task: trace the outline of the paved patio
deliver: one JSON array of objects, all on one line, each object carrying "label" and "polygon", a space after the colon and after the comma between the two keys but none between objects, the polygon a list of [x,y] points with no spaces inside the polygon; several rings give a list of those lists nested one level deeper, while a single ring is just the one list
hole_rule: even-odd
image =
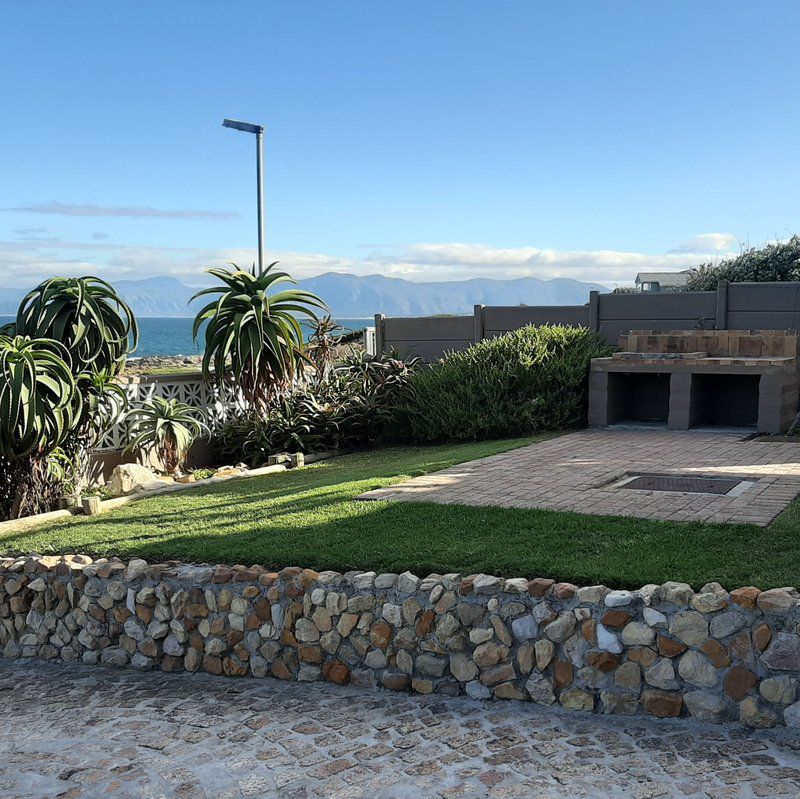
[{"label": "paved patio", "polygon": [[[585,514],[605,514],[674,521],[741,522],[767,526],[800,492],[800,442],[744,440],[741,434],[725,432],[610,429],[580,431],[526,447],[463,464],[360,495],[361,500],[429,501],[439,503],[573,511]],[[753,482],[737,495],[723,495],[635,490],[612,485],[631,472],[694,475],[733,475]]]},{"label": "paved patio", "polygon": [[94,797],[186,797],[191,799],[249,797],[285,799],[488,799],[589,797],[694,797],[698,799],[737,799],[747,797],[796,797],[800,792],[800,735],[785,730],[754,731],[736,726],[714,727],[680,720],[660,721],[639,718],[588,716],[515,702],[480,703],[464,699],[384,693],[316,684],[288,684],[273,680],[216,678],[209,675],[143,673],[30,661],[0,661],[0,695],[3,711],[3,733],[0,737],[0,797],[82,799]]}]

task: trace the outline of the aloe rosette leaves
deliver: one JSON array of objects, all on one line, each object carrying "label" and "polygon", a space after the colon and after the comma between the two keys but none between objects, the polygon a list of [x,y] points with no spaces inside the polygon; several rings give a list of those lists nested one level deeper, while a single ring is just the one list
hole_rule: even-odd
[{"label": "aloe rosette leaves", "polygon": [[225,375],[230,372],[239,386],[245,399],[254,408],[261,410],[297,376],[306,360],[303,353],[304,339],[298,315],[317,320],[317,310],[328,311],[325,303],[313,293],[297,288],[276,289],[287,283],[297,285],[289,274],[276,269],[277,262],[273,262],[261,272],[255,266],[248,272],[231,263],[231,268],[214,268],[206,271],[223,284],[199,291],[192,299],[210,295],[220,295],[198,312],[192,329],[196,341],[202,325],[206,322],[203,373],[220,384],[225,381]]}]

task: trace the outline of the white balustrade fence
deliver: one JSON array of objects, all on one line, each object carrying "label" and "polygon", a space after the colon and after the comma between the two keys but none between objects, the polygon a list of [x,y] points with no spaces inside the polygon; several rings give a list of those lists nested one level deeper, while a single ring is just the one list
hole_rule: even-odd
[{"label": "white balustrade fence", "polygon": [[[232,386],[221,390],[211,382],[204,380],[200,373],[142,376],[123,377],[125,390],[131,407],[158,396],[167,399],[176,399],[200,410],[208,427],[212,430],[233,413],[244,411],[244,405],[240,393]],[[113,451],[125,449],[128,442],[128,429],[123,417],[115,422],[105,434],[96,449],[98,451]]]}]

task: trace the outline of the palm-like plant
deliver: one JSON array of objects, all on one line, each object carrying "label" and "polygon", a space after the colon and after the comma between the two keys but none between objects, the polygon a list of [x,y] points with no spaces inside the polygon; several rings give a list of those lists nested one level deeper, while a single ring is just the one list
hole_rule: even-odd
[{"label": "palm-like plant", "polygon": [[97,277],[88,276],[77,278],[56,277],[45,281],[30,292],[21,302],[14,325],[17,334],[55,339],[69,349],[76,374],[100,372],[115,376],[122,371],[128,354],[137,347],[139,334],[135,318],[130,308],[119,296],[110,284]]},{"label": "palm-like plant", "polygon": [[316,320],[315,309],[328,310],[323,301],[312,293],[301,289],[274,290],[284,283],[295,283],[287,273],[275,269],[277,261],[259,272],[254,265],[251,271],[241,270],[233,263],[231,269],[221,268],[206,271],[224,284],[197,292],[192,299],[206,295],[220,295],[199,311],[194,322],[193,335],[196,341],[201,327],[206,321],[203,373],[210,377],[213,363],[213,378],[221,384],[229,367],[247,401],[258,410],[265,409],[270,399],[282,390],[297,374],[303,362],[303,334],[296,315],[304,315]]},{"label": "palm-like plant", "polygon": [[32,454],[46,455],[61,443],[70,431],[80,413],[81,401],[69,364],[70,358],[68,351],[58,342],[48,339],[34,339],[24,336],[0,336],[0,455],[11,460]]},{"label": "palm-like plant", "polygon": [[50,478],[48,456],[66,439],[80,414],[82,403],[69,365],[70,353],[60,344],[52,340],[0,334],[0,518],[15,517],[47,508],[57,495],[58,489]]},{"label": "palm-like plant", "polygon": [[56,277],[44,281],[23,298],[13,326],[17,334],[57,340],[69,350],[75,383],[82,400],[81,414],[74,421],[68,439],[64,441],[64,450],[72,459],[76,486],[80,488],[88,479],[88,452],[127,406],[127,396],[116,380],[123,370],[129,353],[135,349],[139,335],[137,323],[131,309],[107,282],[97,277],[86,276],[77,278]]},{"label": "palm-like plant", "polygon": [[130,425],[130,437],[127,450],[140,448],[146,451],[154,451],[168,473],[174,474],[182,464],[188,450],[197,437],[205,430],[205,424],[198,418],[199,410],[177,400],[154,397],[128,413],[127,418]]}]

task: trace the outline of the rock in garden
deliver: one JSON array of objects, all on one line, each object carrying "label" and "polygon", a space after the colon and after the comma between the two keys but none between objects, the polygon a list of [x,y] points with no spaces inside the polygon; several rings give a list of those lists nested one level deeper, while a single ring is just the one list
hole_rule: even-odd
[{"label": "rock in garden", "polygon": [[551,640],[555,642],[564,642],[573,632],[576,625],[575,615],[570,612],[566,612],[545,627],[544,634]]},{"label": "rock in garden", "polygon": [[663,718],[679,716],[683,705],[683,699],[681,694],[649,689],[642,692],[642,702],[647,712],[657,717]]},{"label": "rock in garden", "polygon": [[547,705],[551,705],[555,703],[556,699],[551,681],[543,675],[534,673],[526,683],[525,687],[532,701],[538,704]]},{"label": "rock in garden", "polygon": [[492,575],[478,574],[473,581],[473,590],[475,594],[491,594],[498,591],[502,582],[501,578]]},{"label": "rock in garden", "polygon": [[793,703],[795,699],[797,684],[797,680],[787,675],[781,675],[762,680],[759,686],[759,691],[766,700],[774,703],[788,705]]},{"label": "rock in garden", "polygon": [[609,714],[628,715],[633,715],[637,713],[639,708],[639,702],[638,697],[627,694],[614,693],[607,691],[603,691],[600,695],[601,704],[603,713]]},{"label": "rock in garden", "polygon": [[559,699],[562,706],[568,709],[589,712],[594,711],[594,696],[591,692],[580,689],[571,689],[562,692]]},{"label": "rock in garden", "polygon": [[655,639],[655,631],[646,624],[638,622],[631,622],[622,630],[622,640],[625,645],[630,646],[646,646],[652,644]]},{"label": "rock in garden", "polygon": [[[477,678],[478,674],[478,669],[476,665],[466,654],[461,653],[457,653],[450,656],[449,666],[451,674],[460,682],[466,683]],[[398,653],[397,661],[398,667],[402,668],[400,662],[400,653]]]},{"label": "rock in garden", "polygon": [[678,668],[678,672],[682,678],[694,686],[702,688],[707,688],[716,685],[717,681],[717,673],[715,668],[711,662],[703,655],[695,651],[688,651],[681,657]]},{"label": "rock in garden", "polygon": [[478,681],[473,681],[468,683],[465,687],[466,692],[469,697],[473,699],[482,699],[480,700],[488,699],[492,696],[491,689],[484,685]]},{"label": "rock in garden", "polygon": [[621,664],[614,674],[614,681],[617,687],[630,691],[634,691],[638,693],[641,685],[641,669],[639,665],[631,661]]},{"label": "rock in garden", "polygon": [[118,464],[113,470],[107,486],[110,492],[115,495],[122,495],[130,493],[148,484],[166,484],[170,481],[162,481],[156,473],[147,467],[134,463]]},{"label": "rock in garden", "polygon": [[604,600],[605,606],[611,608],[630,605],[634,598],[632,592],[624,590],[614,590],[606,594]]},{"label": "rock in garden", "polygon": [[666,689],[678,689],[678,683],[675,677],[674,667],[671,661],[666,658],[662,658],[645,670],[644,675],[645,681],[649,684],[657,688]]},{"label": "rock in garden", "polygon": [[144,574],[148,568],[147,562],[141,559],[135,558],[129,562],[125,572],[125,580],[129,582],[136,580]]},{"label": "rock in garden", "polygon": [[740,723],[753,728],[769,728],[775,726],[778,720],[777,714],[770,708],[764,705],[755,697],[748,697],[739,704],[739,719]]},{"label": "rock in garden", "polygon": [[658,592],[664,602],[673,604],[679,607],[687,607],[695,593],[689,584],[672,581],[668,581],[661,586]]},{"label": "rock in garden", "polygon": [[600,649],[617,654],[621,653],[623,648],[621,643],[616,634],[609,630],[603,624],[597,624],[596,631],[597,645]]},{"label": "rock in garden", "polygon": [[749,622],[748,616],[740,611],[729,611],[713,617],[710,623],[710,634],[715,638],[724,638],[737,632],[745,627]]},{"label": "rock in garden", "polygon": [[418,577],[409,572],[404,572],[398,576],[396,588],[399,594],[412,594],[416,591],[420,581]]},{"label": "rock in garden", "polygon": [[643,611],[643,618],[648,625],[652,627],[667,627],[667,619],[664,614],[650,607],[646,607]]},{"label": "rock in garden", "polygon": [[525,641],[533,639],[538,635],[538,626],[532,615],[526,615],[512,620],[512,632],[515,638],[519,641]]},{"label": "rock in garden", "polygon": [[757,606],[763,613],[779,615],[786,614],[794,610],[800,600],[800,595],[793,587],[784,587],[761,592],[756,600]]},{"label": "rock in garden", "polygon": [[785,709],[783,713],[784,719],[786,726],[795,728],[800,727],[800,702],[796,702]]},{"label": "rock in garden", "polygon": [[800,670],[800,636],[790,633],[782,632],[775,635],[771,644],[761,657],[761,661],[770,669],[788,671]]},{"label": "rock in garden", "polygon": [[709,634],[708,625],[703,615],[696,611],[687,611],[677,614],[671,624],[669,630],[670,634],[676,637],[688,646],[699,646],[707,639]]},{"label": "rock in garden", "polygon": [[731,706],[719,695],[713,692],[697,691],[691,691],[684,694],[684,701],[691,716],[701,721],[716,723],[720,723],[731,717]]},{"label": "rock in garden", "polygon": [[537,668],[542,672],[549,665],[555,655],[555,646],[552,641],[544,639],[539,639],[534,645],[536,664]]}]

